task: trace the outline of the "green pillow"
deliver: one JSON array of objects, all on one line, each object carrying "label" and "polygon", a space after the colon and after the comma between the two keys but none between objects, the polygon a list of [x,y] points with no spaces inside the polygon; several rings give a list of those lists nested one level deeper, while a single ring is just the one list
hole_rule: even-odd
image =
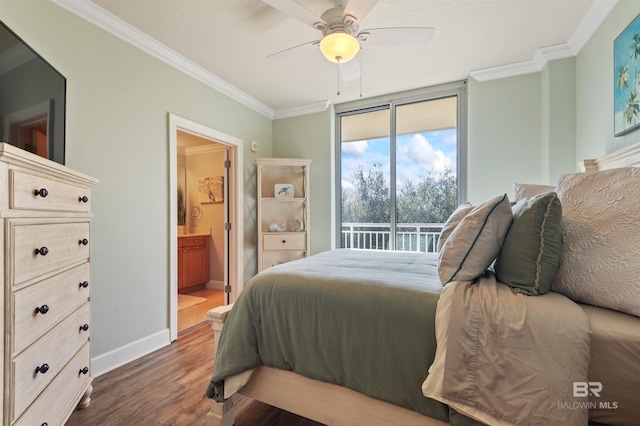
[{"label": "green pillow", "polygon": [[562,209],[560,201],[555,191],[522,199],[512,206],[513,216],[513,221],[495,263],[494,269],[498,280],[512,288],[514,292],[529,295],[541,295],[549,292],[559,265],[562,241]]}]

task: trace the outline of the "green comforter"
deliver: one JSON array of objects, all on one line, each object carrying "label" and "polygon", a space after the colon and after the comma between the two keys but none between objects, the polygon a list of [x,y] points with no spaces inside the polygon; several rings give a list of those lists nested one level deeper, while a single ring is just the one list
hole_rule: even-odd
[{"label": "green comforter", "polygon": [[214,372],[206,394],[218,401],[223,401],[224,378],[264,365],[293,371],[307,377],[344,386],[369,396],[407,408],[447,422],[450,414],[447,406],[423,396],[421,386],[434,359],[436,342],[434,321],[437,302],[442,288],[436,269],[437,256],[428,254],[347,250],[342,249],[323,253],[304,259],[273,267],[255,276],[247,285],[234,305],[225,323],[215,361]]}]

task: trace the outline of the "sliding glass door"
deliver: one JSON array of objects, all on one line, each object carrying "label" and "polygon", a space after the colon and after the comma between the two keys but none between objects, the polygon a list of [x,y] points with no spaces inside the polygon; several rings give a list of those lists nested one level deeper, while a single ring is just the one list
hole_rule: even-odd
[{"label": "sliding glass door", "polygon": [[440,231],[445,221],[464,197],[461,188],[464,184],[459,168],[464,162],[460,160],[464,150],[464,132],[460,132],[460,95],[456,92],[446,96],[429,97],[401,102],[389,102],[366,108],[338,112],[339,164],[339,212],[340,220],[339,247],[367,249],[435,252]]}]

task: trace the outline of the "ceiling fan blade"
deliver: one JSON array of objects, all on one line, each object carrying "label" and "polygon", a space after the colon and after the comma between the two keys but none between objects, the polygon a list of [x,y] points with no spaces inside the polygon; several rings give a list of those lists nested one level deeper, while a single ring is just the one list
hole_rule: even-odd
[{"label": "ceiling fan blade", "polygon": [[344,81],[350,81],[358,79],[361,75],[360,70],[360,65],[357,57],[347,62],[339,64],[339,68],[341,76]]},{"label": "ceiling fan blade", "polygon": [[349,0],[345,8],[344,15],[351,15],[357,18],[358,22],[362,22],[365,18],[376,5],[379,0]]},{"label": "ceiling fan blade", "polygon": [[357,37],[363,44],[379,46],[425,46],[432,40],[434,33],[434,28],[418,27],[398,27],[394,28],[387,28],[367,29],[360,32]]},{"label": "ceiling fan blade", "polygon": [[319,41],[313,41],[300,45],[275,53],[266,57],[268,59],[275,62],[282,62],[304,55],[319,51],[318,47]]},{"label": "ceiling fan blade", "polygon": [[325,23],[325,21],[293,0],[262,0],[263,2],[300,21],[315,28],[315,23]]}]

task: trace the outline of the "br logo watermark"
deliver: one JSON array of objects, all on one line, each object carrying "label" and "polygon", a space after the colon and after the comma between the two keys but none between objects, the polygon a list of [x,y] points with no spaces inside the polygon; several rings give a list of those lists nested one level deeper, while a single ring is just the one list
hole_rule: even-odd
[{"label": "br logo watermark", "polygon": [[[593,410],[600,409],[598,410],[617,409],[618,407],[618,403],[609,401],[591,401],[588,400],[584,401],[558,402],[558,409],[586,409]],[[600,398],[603,387],[602,382],[573,382],[573,397],[576,398],[590,398],[588,397]]]},{"label": "br logo watermark", "polygon": [[600,397],[600,393],[602,390],[603,386],[601,382],[573,382],[573,397],[587,397],[589,396]]}]

